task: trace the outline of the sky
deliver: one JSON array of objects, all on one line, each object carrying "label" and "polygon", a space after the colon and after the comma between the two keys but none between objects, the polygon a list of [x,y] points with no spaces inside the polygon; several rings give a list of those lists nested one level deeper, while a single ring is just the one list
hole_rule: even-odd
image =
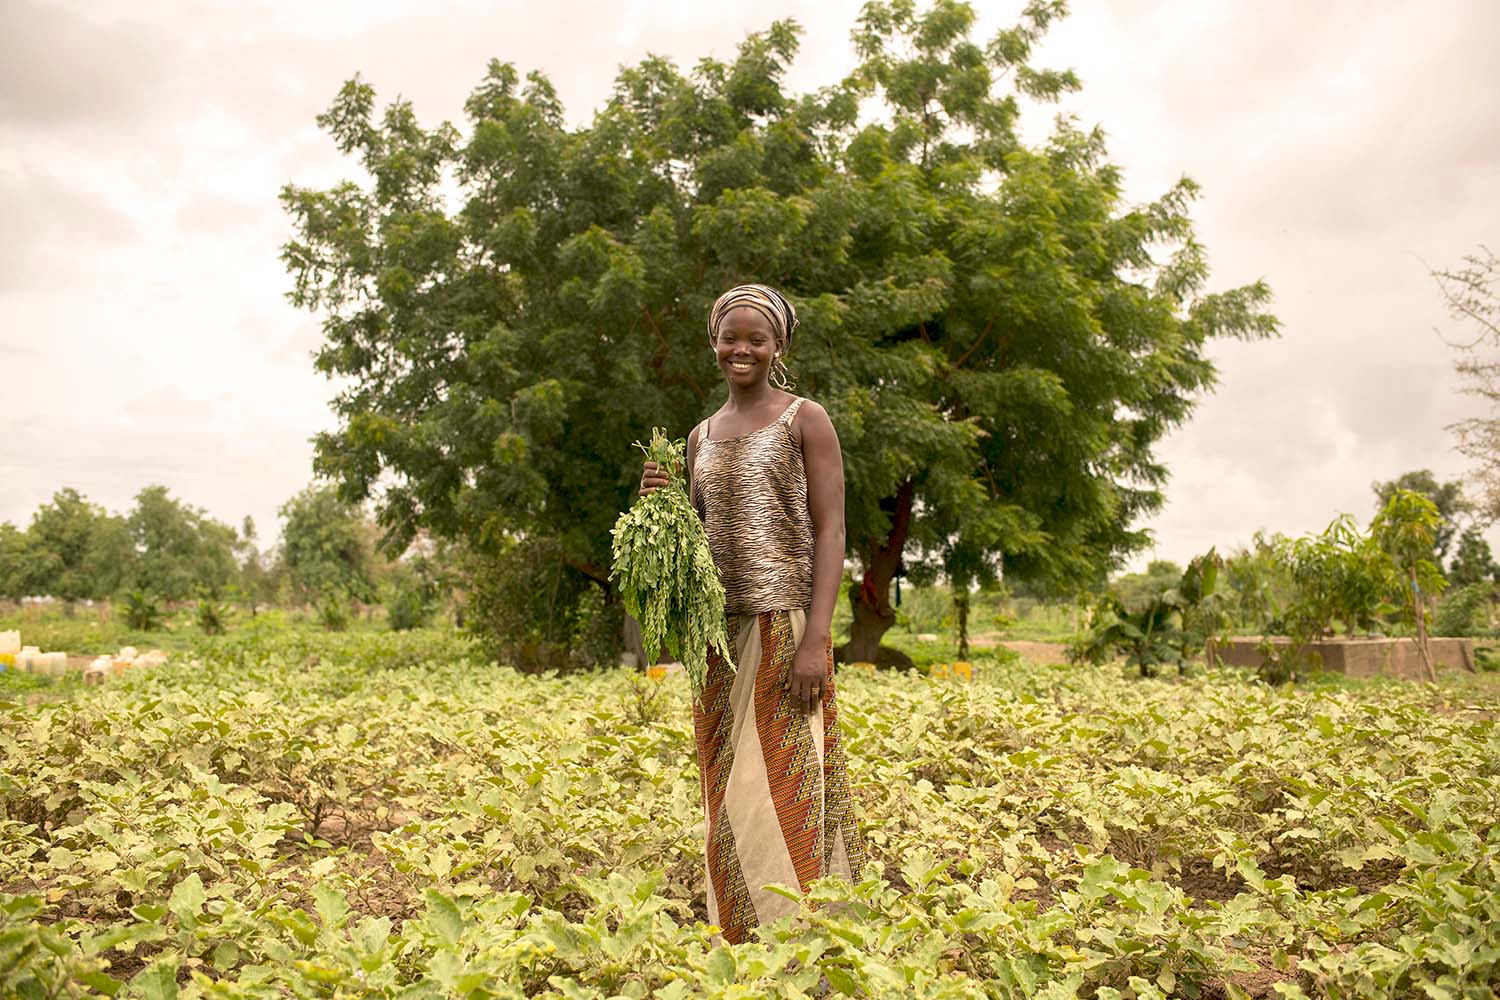
[{"label": "sky", "polygon": [[[322,186],[359,175],[314,123],[344,80],[359,73],[381,100],[409,98],[424,124],[462,120],[462,103],[492,57],[549,75],[574,122],[587,123],[620,68],[657,53],[688,67],[707,54],[728,60],[746,34],[788,17],[804,27],[801,52],[786,81],[799,91],[833,82],[850,69],[857,2],[502,0],[134,1],[0,0],[0,518],[23,526],[56,489],[70,485],[112,511],[126,512],[138,490],[154,482],[231,525],[253,516],[265,541],[277,534],[277,507],[311,480],[311,435],[334,426],[331,385],[312,370],[320,319],[291,307],[279,248],[292,232],[276,197],[283,184]],[[1461,391],[1443,336],[1460,337],[1428,273],[1500,238],[1500,4],[1490,0],[1262,0],[1098,0],[1078,3],[1040,47],[1037,64],[1077,71],[1083,90],[1027,118],[1028,135],[1039,140],[1058,111],[1104,129],[1132,201],[1149,201],[1185,173],[1203,187],[1193,214],[1219,289],[1265,278],[1283,326],[1277,341],[1213,346],[1220,384],[1158,448],[1171,473],[1165,509],[1147,523],[1157,542],[1132,565],[1243,545],[1258,530],[1310,533],[1345,511],[1366,519],[1373,511],[1371,484],[1419,467],[1459,479],[1468,467],[1446,427],[1483,410]],[[980,37],[1011,24],[1021,3],[978,1]]]}]

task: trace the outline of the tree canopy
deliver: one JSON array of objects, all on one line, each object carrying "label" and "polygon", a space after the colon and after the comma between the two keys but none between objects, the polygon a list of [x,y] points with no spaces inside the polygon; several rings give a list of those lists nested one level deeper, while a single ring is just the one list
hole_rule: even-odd
[{"label": "tree canopy", "polygon": [[164,485],[150,485],[140,491],[126,520],[135,551],[131,570],[135,586],[170,600],[184,600],[202,591],[218,593],[234,579],[238,569],[234,554],[236,535],[231,527],[210,517],[206,512],[172,497]]},{"label": "tree canopy", "polygon": [[279,511],[284,520],[282,554],[293,584],[303,598],[318,601],[371,600],[375,597],[374,562],[371,541],[364,529],[364,515],[358,506],[340,500],[333,488],[325,484],[313,484],[287,501]]},{"label": "tree canopy", "polygon": [[315,364],[344,385],[334,403],[340,426],[317,439],[316,466],[352,501],[375,496],[380,523],[398,549],[422,527],[496,553],[525,538],[607,592],[608,527],[636,490],[640,455],[629,446],[660,424],[681,435],[723,399],[703,323],[711,302],[726,287],[752,279],[784,288],[803,319],[788,359],[802,391],[828,407],[845,453],[848,552],[857,563],[851,657],[869,659],[894,617],[888,585],[902,562],[938,567],[960,584],[1005,576],[1060,591],[1098,580],[1149,541],[1139,522],[1161,506],[1167,473],[1153,449],[1216,379],[1205,347],[1216,337],[1270,337],[1276,329],[1264,283],[1209,293],[1207,260],[1187,214],[1198,188],[1186,177],[1148,204],[1128,205],[1101,133],[1061,119],[1047,141],[1028,147],[1017,130],[1021,107],[1077,87],[1074,73],[1033,67],[1033,48],[1065,5],[1034,0],[1015,27],[976,41],[972,7],[943,0],[924,10],[901,0],[866,5],[852,33],[859,64],[851,75],[811,94],[789,94],[781,82],[799,41],[790,21],[746,38],[732,62],[703,59],[688,73],[657,57],[625,69],[590,125],[571,127],[547,77],[494,61],[466,103],[467,125],[422,128],[410,103],[398,99],[377,114],[373,87],[353,78],[318,121],[365,174],[322,191],[288,185],[281,196],[297,230],[283,250],[296,304],[322,314],[325,339]]},{"label": "tree canopy", "polygon": [[8,539],[7,548],[23,554],[17,561],[22,565],[20,589],[25,594],[48,594],[66,602],[107,597],[120,586],[133,554],[124,522],[88,500],[74,488],[62,488],[54,494],[51,502],[38,507],[23,540],[15,537]]},{"label": "tree canopy", "polygon": [[1377,513],[1384,510],[1401,490],[1413,492],[1428,499],[1437,510],[1440,521],[1434,532],[1432,551],[1428,556],[1441,566],[1459,532],[1461,520],[1474,512],[1474,505],[1465,497],[1461,480],[1439,482],[1430,469],[1422,469],[1408,472],[1391,481],[1371,483],[1375,495]]}]

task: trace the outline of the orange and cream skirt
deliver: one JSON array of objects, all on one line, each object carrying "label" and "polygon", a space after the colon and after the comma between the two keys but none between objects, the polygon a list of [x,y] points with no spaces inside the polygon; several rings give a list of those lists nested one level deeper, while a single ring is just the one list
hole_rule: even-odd
[{"label": "orange and cream skirt", "polygon": [[775,883],[805,891],[813,880],[832,875],[858,880],[864,866],[863,847],[855,822],[838,725],[831,649],[821,702],[811,715],[796,708],[786,685],[805,626],[804,610],[728,616],[728,632],[737,667],[734,671],[710,651],[705,688],[693,706],[707,833],[706,857],[708,917],[729,944],[744,941],[750,928],[799,909],[797,902],[764,887]]}]

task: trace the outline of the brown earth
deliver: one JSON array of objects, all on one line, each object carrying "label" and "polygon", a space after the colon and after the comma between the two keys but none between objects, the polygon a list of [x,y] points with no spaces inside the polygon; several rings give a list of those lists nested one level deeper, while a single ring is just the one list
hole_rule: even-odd
[{"label": "brown earth", "polygon": [[1018,640],[996,642],[995,645],[1015,652],[1023,658],[1032,662],[1047,665],[1065,663],[1067,645],[1059,643]]}]

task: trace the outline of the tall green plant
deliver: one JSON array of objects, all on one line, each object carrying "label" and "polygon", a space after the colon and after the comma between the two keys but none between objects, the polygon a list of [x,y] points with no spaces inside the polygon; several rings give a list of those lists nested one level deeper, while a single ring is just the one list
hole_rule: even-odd
[{"label": "tall green plant", "polygon": [[1127,666],[1138,669],[1142,677],[1155,677],[1162,666],[1174,666],[1183,674],[1188,673],[1193,659],[1204,651],[1207,641],[1217,635],[1225,622],[1221,600],[1216,593],[1223,560],[1213,549],[1191,561],[1177,584],[1141,600],[1137,607],[1129,607],[1117,596],[1107,591],[1094,610],[1090,631],[1068,649],[1070,659],[1098,664],[1116,655],[1123,655]]},{"label": "tall green plant", "polygon": [[1403,613],[1415,628],[1420,656],[1429,680],[1437,680],[1428,643],[1427,609],[1430,598],[1438,595],[1447,585],[1438,566],[1433,560],[1435,541],[1444,523],[1438,508],[1430,499],[1410,490],[1396,489],[1372,523],[1372,537],[1394,561],[1402,581],[1405,600],[1401,602]]}]

